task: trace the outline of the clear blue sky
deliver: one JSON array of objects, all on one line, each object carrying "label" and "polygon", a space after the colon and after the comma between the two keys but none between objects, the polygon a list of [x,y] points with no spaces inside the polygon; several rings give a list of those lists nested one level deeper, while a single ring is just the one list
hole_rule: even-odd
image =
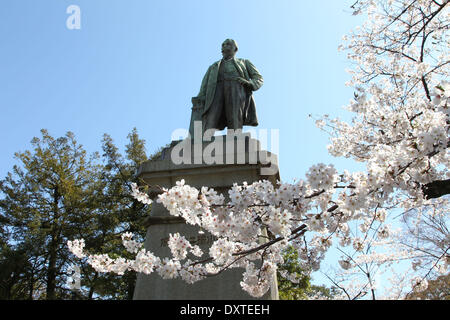
[{"label": "clear blue sky", "polygon": [[[169,142],[173,129],[189,127],[191,97],[197,95],[202,78],[209,65],[221,58],[220,45],[225,38],[234,38],[240,47],[236,57],[251,59],[265,79],[263,87],[254,94],[260,124],[259,128],[280,129],[280,169],[283,180],[303,177],[306,168],[317,162],[336,162],[326,152],[327,136],[315,127],[308,114],[320,115],[326,113],[345,117],[349,114],[340,108],[352,98],[352,90],[343,84],[350,78],[344,70],[350,66],[344,54],[337,52],[341,37],[361,21],[351,15],[349,7],[354,1],[285,1],[221,1],[193,0],[189,1],[107,0],[2,0],[0,12],[0,106],[2,115],[0,176],[4,176],[14,163],[13,152],[29,148],[32,137],[40,135],[39,130],[46,127],[53,136],[60,136],[70,129],[89,151],[99,150],[103,133],[109,133],[121,148],[133,126],[146,141],[149,153]],[[76,3],[81,9],[81,30],[66,29],[66,7]],[[346,162],[339,161],[340,168],[346,168]]]},{"label": "clear blue sky", "polygon": [[[290,181],[294,178],[303,178],[306,170],[316,162],[335,163],[339,169],[353,170],[358,167],[350,161],[334,159],[327,154],[328,137],[318,129],[308,115],[328,114],[348,118],[349,114],[341,108],[348,103],[354,92],[343,85],[350,77],[344,70],[351,66],[344,53],[336,51],[343,35],[362,22],[360,18],[352,16],[349,7],[355,0],[278,1],[250,0],[241,1],[179,0],[127,0],[2,0],[0,7],[0,78],[1,138],[0,176],[4,177],[16,162],[13,158],[14,152],[28,150],[32,137],[40,135],[39,129],[46,128],[54,136],[62,136],[67,131],[72,131],[89,152],[100,151],[102,133],[109,133],[122,151],[128,134],[134,126],[147,142],[147,151],[152,152],[169,142],[173,129],[189,127],[191,97],[196,96],[203,76],[209,65],[221,58],[220,45],[225,38],[234,38],[240,47],[236,57],[251,59],[264,78],[264,86],[254,94],[260,127],[267,129],[280,129],[280,171],[283,180]],[[67,8],[71,3],[81,7],[81,30],[66,29]]]}]

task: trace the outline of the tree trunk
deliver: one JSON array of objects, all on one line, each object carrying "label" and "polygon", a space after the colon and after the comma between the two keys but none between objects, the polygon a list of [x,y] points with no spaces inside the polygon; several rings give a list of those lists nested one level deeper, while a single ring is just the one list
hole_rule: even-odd
[{"label": "tree trunk", "polygon": [[95,283],[98,277],[98,272],[96,272],[95,271],[94,278],[91,283],[92,283],[92,284],[89,291],[88,298],[90,300],[94,299],[93,298],[93,295],[95,291]]},{"label": "tree trunk", "polygon": [[128,295],[127,299],[129,300],[133,300],[134,290],[135,288],[136,278],[137,280],[136,273],[132,273],[128,278],[128,286],[127,290]]},{"label": "tree trunk", "polygon": [[47,300],[52,300],[56,299],[56,276],[57,272],[56,267],[57,257],[58,235],[58,215],[59,211],[58,204],[60,196],[58,191],[58,187],[55,187],[53,198],[53,207],[54,215],[52,223],[52,228],[51,241],[49,247],[49,261],[47,273],[47,281],[46,294]]},{"label": "tree trunk", "polygon": [[29,295],[28,299],[31,300],[33,300],[34,286],[34,272],[32,271],[30,276],[29,283]]}]

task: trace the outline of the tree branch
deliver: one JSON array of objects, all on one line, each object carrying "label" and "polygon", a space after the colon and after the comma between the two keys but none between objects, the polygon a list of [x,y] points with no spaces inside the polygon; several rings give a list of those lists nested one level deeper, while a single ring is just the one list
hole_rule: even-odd
[{"label": "tree branch", "polygon": [[438,198],[445,195],[450,194],[450,179],[446,179],[448,180],[437,180],[424,185],[423,184],[421,188],[424,195],[426,199],[429,199]]}]

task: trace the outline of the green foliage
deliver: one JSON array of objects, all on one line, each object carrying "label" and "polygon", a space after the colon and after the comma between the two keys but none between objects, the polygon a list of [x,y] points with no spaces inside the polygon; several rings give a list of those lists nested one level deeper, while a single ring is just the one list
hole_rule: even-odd
[{"label": "green foliage", "polygon": [[[290,247],[283,253],[284,263],[278,268],[277,275],[279,295],[280,300],[304,300],[313,298],[315,296],[321,296],[322,298],[331,299],[335,296],[335,291],[333,288],[329,288],[322,286],[311,285],[311,278],[303,273],[299,263],[298,253],[294,248]],[[295,284],[281,275],[285,272],[295,276],[297,280]]]},{"label": "green foliage", "polygon": [[[94,251],[125,256],[128,254],[121,244],[120,232],[133,232],[141,241],[146,233],[141,221],[149,213],[149,207],[141,204],[130,196],[130,185],[139,164],[147,159],[145,152],[145,141],[140,138],[134,128],[128,136],[129,142],[126,146],[125,156],[120,155],[110,136],[105,135],[103,141],[103,156],[96,153],[88,157],[82,146],[77,143],[73,134],[69,132],[64,136],[56,139],[50,136],[46,130],[41,131],[42,137],[31,140],[32,150],[15,153],[19,163],[0,183],[0,299],[68,299],[74,296],[66,287],[67,269],[71,263],[80,263],[68,250],[66,241],[84,237],[87,246]],[[122,277],[99,274],[84,262],[80,266],[82,273],[82,288],[77,294],[80,299],[104,298],[123,299],[131,299],[134,290],[135,276],[133,272]]]},{"label": "green foliage", "polygon": [[[124,232],[132,232],[135,236],[135,240],[143,242],[146,230],[143,226],[143,220],[149,213],[150,208],[134,199],[131,195],[131,183],[136,180],[134,176],[140,163],[147,160],[145,149],[145,141],[139,138],[137,130],[133,130],[128,136],[129,142],[126,146],[125,157],[120,154],[111,137],[105,133],[102,142],[103,155],[102,153],[103,167],[101,178],[102,192],[96,197],[101,204],[98,208],[98,227],[99,236],[95,243],[86,243],[87,247],[92,248],[92,251],[105,253],[112,257],[122,256],[131,259],[132,255],[123,248],[120,234]],[[92,291],[94,286],[97,298],[118,299],[132,299],[137,274],[133,272],[126,272],[124,276],[94,273],[95,277],[89,284],[87,279],[81,284],[91,289],[87,294],[89,298],[93,298]],[[87,265],[85,269],[91,269]]]},{"label": "green foliage", "polygon": [[[308,298],[306,294],[310,286],[310,279],[308,276],[302,275],[302,271],[299,264],[298,253],[295,249],[291,247],[283,254],[284,262],[279,268],[277,272],[278,288],[279,292],[279,296],[281,300],[300,300]],[[285,270],[290,274],[295,275],[299,279],[298,283],[294,283],[285,278],[281,275]]]},{"label": "green foliage", "polygon": [[[36,297],[40,298],[55,299],[67,296],[67,291],[60,284],[65,278],[65,271],[70,260],[69,254],[65,244],[67,240],[78,236],[82,233],[90,233],[90,223],[93,218],[94,189],[95,185],[91,181],[95,180],[98,175],[98,168],[88,159],[84,150],[76,141],[73,134],[69,132],[63,137],[56,139],[50,136],[46,130],[41,130],[42,138],[35,137],[31,142],[33,151],[18,152],[14,155],[20,164],[13,167],[13,172],[8,174],[6,178],[0,182],[0,190],[3,196],[0,202],[0,214],[2,218],[2,231],[8,235],[2,255],[6,256],[13,253],[27,256],[29,264],[25,263],[21,271],[28,280],[28,294],[22,298]],[[12,295],[10,291],[6,296]],[[31,263],[32,269],[28,268]]]},{"label": "green foliage", "polygon": [[0,299],[5,300],[27,298],[28,289],[28,285],[32,284],[29,277],[32,272],[32,264],[28,261],[25,248],[12,249],[5,244],[0,248]]}]

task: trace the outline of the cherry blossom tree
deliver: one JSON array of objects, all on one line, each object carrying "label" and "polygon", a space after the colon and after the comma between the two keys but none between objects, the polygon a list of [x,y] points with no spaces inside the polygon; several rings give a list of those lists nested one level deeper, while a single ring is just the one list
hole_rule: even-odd
[{"label": "cherry blossom tree", "polygon": [[[282,253],[288,246],[297,251],[302,270],[308,273],[319,270],[326,253],[333,246],[337,246],[344,255],[338,263],[343,270],[359,269],[366,274],[368,292],[374,288],[370,278],[371,271],[360,266],[402,259],[399,249],[389,251],[399,240],[399,236],[386,222],[385,216],[390,212],[415,212],[449,193],[449,108],[450,84],[447,80],[450,59],[448,54],[449,0],[359,0],[352,7],[355,15],[365,15],[365,23],[346,36],[340,49],[346,51],[354,66],[350,71],[352,78],[348,85],[355,89],[354,97],[347,108],[354,115],[350,123],[325,116],[317,121],[318,126],[330,134],[329,152],[334,156],[350,158],[365,164],[366,169],[361,172],[338,172],[333,166],[320,163],[313,166],[305,173],[305,178],[293,183],[281,183],[275,186],[266,180],[250,184],[234,185],[225,196],[208,187],[194,188],[180,181],[170,190],[162,189],[156,200],[150,198],[135,184],[133,188],[134,196],[148,205],[154,200],[164,205],[171,215],[184,218],[186,222],[214,235],[217,239],[206,252],[191,244],[182,234],[171,234],[168,244],[173,257],[161,258],[146,250],[128,234],[123,234],[123,244],[131,252],[136,254],[135,259],[112,258],[107,255],[86,253],[82,239],[68,241],[69,248],[79,258],[84,259],[98,271],[122,274],[127,270],[147,273],[156,272],[166,279],[180,277],[190,284],[232,268],[241,267],[245,269],[241,283],[242,288],[252,296],[259,297],[267,291],[279,264],[283,262]],[[439,265],[448,273],[449,260],[448,247],[426,263],[430,267]],[[413,290],[424,290],[428,275],[424,274],[409,284]],[[416,252],[405,248],[405,258],[413,259]],[[358,298],[358,289],[347,298]],[[439,208],[443,213],[448,211],[448,204]],[[345,253],[350,247],[357,255]],[[376,252],[375,247],[385,248]],[[292,282],[299,275],[292,275]]]},{"label": "cherry blossom tree", "polygon": [[[398,214],[394,212],[390,212],[394,217],[388,217],[385,213],[377,215],[377,220],[356,224],[351,224],[350,232],[355,238],[358,234],[364,236],[364,241],[368,244],[361,250],[355,246],[337,247],[336,250],[342,254],[342,259],[338,260],[339,266],[327,269],[323,266],[320,271],[333,285],[342,291],[341,298],[353,300],[362,298],[381,299],[402,299],[422,296],[421,292],[427,289],[428,278],[433,282],[448,273],[448,257],[447,252],[450,245],[450,236],[448,230],[448,199],[444,197],[434,201],[429,205]],[[386,223],[382,223],[378,219],[390,221],[399,228],[388,228]]]}]

